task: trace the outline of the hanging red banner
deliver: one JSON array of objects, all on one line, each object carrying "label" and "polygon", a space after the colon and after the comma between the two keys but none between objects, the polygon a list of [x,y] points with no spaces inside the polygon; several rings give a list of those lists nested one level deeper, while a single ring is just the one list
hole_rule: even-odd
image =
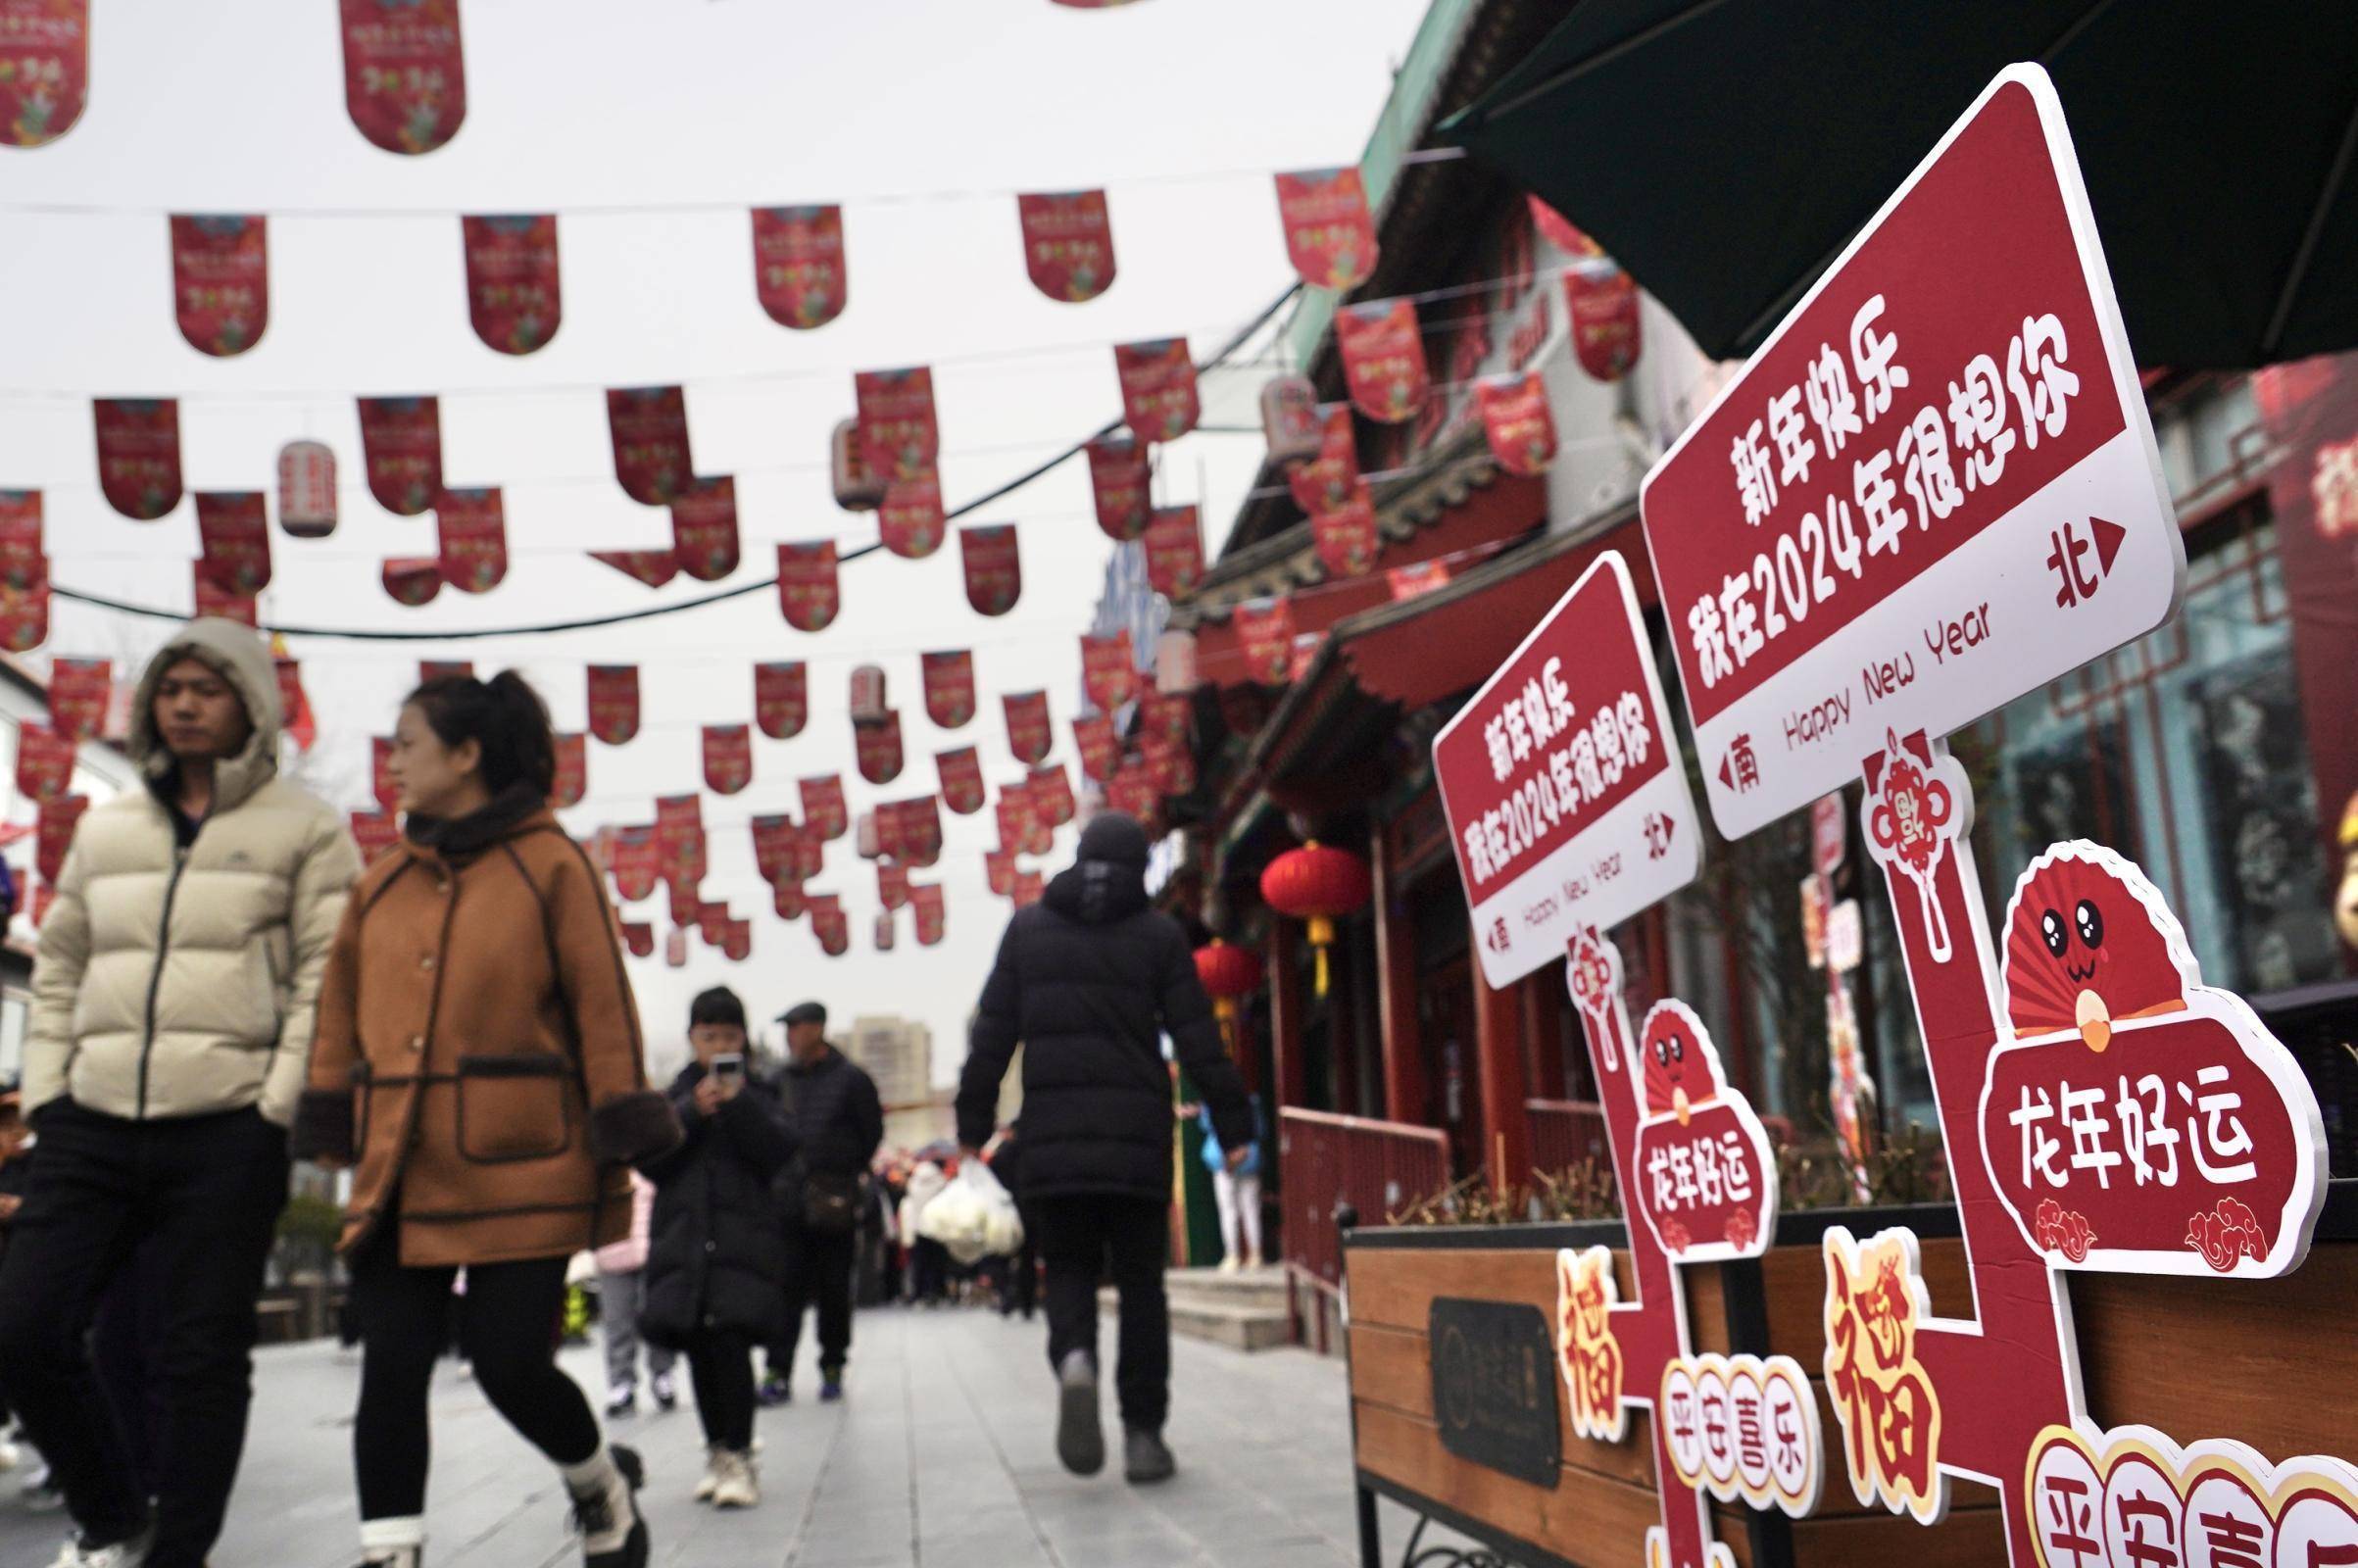
[{"label": "hanging red banner", "polygon": [[1370,488],[1362,478],[1351,495],[1341,507],[1313,514],[1310,517],[1315,553],[1331,577],[1340,578],[1361,575],[1373,568],[1381,546],[1377,517]]},{"label": "hanging red banner", "polygon": [[70,791],[78,743],[73,736],[44,725],[27,722],[19,724],[15,789],[22,795],[36,802],[46,802]]},{"label": "hanging red banner", "polygon": [[669,873],[663,870],[661,845],[662,841],[659,834],[659,870],[664,877],[668,918],[675,927],[696,927],[700,922],[703,904],[692,887],[671,877]]},{"label": "hanging red banner", "polygon": [[695,478],[669,502],[674,541],[674,556],[680,569],[700,581],[720,581],[736,570],[740,561],[739,523],[732,476]]},{"label": "hanging red banner", "polygon": [[491,487],[445,489],[437,502],[438,568],[444,581],[451,587],[471,594],[485,593],[503,581],[508,565],[501,490]]},{"label": "hanging red banner", "polygon": [[1529,477],[1546,471],[1556,452],[1556,437],[1545,383],[1537,370],[1519,376],[1488,379],[1477,384],[1477,395],[1490,449],[1499,464],[1510,474]]},{"label": "hanging red banner", "polygon": [[1259,401],[1265,447],[1264,463],[1289,466],[1315,456],[1322,436],[1321,410],[1314,384],[1305,375],[1276,375],[1263,384]]},{"label": "hanging red banner", "polygon": [[887,711],[882,720],[855,724],[856,758],[860,775],[870,783],[887,784],[899,775],[905,765],[901,727],[897,711]]},{"label": "hanging red banner", "polygon": [[1139,539],[1149,523],[1152,508],[1152,469],[1150,446],[1129,435],[1104,435],[1087,442],[1086,449],[1097,519],[1102,531],[1117,542]]},{"label": "hanging red banner", "polygon": [[888,862],[879,862],[876,868],[880,901],[887,910],[897,910],[909,903],[909,868],[903,864]]},{"label": "hanging red banner", "polygon": [[399,820],[392,812],[355,809],[348,814],[349,828],[366,864],[370,864],[398,843],[401,836]]},{"label": "hanging red banner", "polygon": [[272,579],[266,499],[262,492],[197,492],[195,502],[201,553],[200,564],[205,573],[228,593],[255,595]]},{"label": "hanging red banner", "polygon": [[1182,599],[1193,593],[1204,572],[1204,553],[1197,505],[1156,508],[1144,537],[1149,582],[1153,591],[1169,599]]},{"label": "hanging red banner", "polygon": [[47,564],[44,553],[42,492],[35,490],[0,490],[0,588],[21,593],[47,581]]},{"label": "hanging red banner", "polygon": [[283,731],[296,743],[299,750],[308,750],[317,738],[317,724],[302,684],[299,662],[291,658],[275,656],[273,660]]},{"label": "hanging red banner", "polygon": [[38,147],[63,135],[75,124],[86,103],[88,75],[89,0],[0,0],[0,38],[11,69],[0,80],[0,142],[23,148]]},{"label": "hanging red banner", "polygon": [[729,927],[732,917],[725,902],[707,901],[700,904],[697,914],[697,925],[699,937],[706,946],[725,951]]},{"label": "hanging red banner", "polygon": [[725,957],[732,961],[744,961],[750,957],[752,947],[751,921],[747,918],[731,918],[726,921],[721,947]]},{"label": "hanging red banner", "polygon": [[76,824],[89,805],[88,798],[77,795],[66,795],[39,803],[36,815],[36,867],[43,883],[54,884],[61,876]]},{"label": "hanging red banner", "polygon": [[202,561],[190,563],[195,616],[230,619],[251,627],[258,626],[258,605],[254,596],[236,593],[224,588],[210,576]]},{"label": "hanging red banner", "polygon": [[848,808],[840,775],[828,774],[801,779],[799,789],[805,824],[819,840],[831,842],[842,838],[849,828]]},{"label": "hanging red banner", "polygon": [[906,559],[925,559],[939,549],[948,528],[939,477],[931,471],[910,478],[894,481],[887,489],[879,510],[880,540],[891,553]]},{"label": "hanging red banner", "polygon": [[976,689],[973,657],[969,650],[928,651],[921,655],[922,680],[926,711],[933,724],[944,729],[961,728],[972,718],[976,708]]},{"label": "hanging red banner", "polygon": [[833,540],[799,543],[782,543],[777,546],[778,574],[776,580],[783,617],[792,627],[809,633],[822,630],[833,621],[840,607],[836,550]]},{"label": "hanging red banner", "polygon": [[937,753],[937,768],[943,801],[953,812],[963,815],[972,814],[984,805],[985,791],[976,748],[969,746]]},{"label": "hanging red banner", "polygon": [[438,398],[427,396],[361,398],[357,400],[366,472],[370,493],[382,508],[401,515],[418,515],[430,508],[443,487]]},{"label": "hanging red banner", "polygon": [[1159,808],[1159,792],[1153,772],[1142,762],[1123,767],[1106,786],[1106,798],[1109,808],[1136,818],[1152,835]]},{"label": "hanging red banner", "polygon": [[558,808],[568,808],[579,805],[587,793],[587,751],[585,735],[575,732],[555,734],[556,773],[552,801]]},{"label": "hanging red banner", "polygon": [[1425,401],[1430,380],[1416,309],[1412,300],[1401,298],[1341,308],[1335,316],[1335,330],[1352,405],[1367,417],[1383,423],[1400,423],[1413,416]]},{"label": "hanging red banner", "polygon": [[1143,442],[1171,442],[1195,428],[1200,412],[1196,372],[1185,337],[1117,345],[1114,351],[1126,423],[1134,435]]},{"label": "hanging red banner", "polygon": [[380,570],[380,580],[387,594],[397,602],[415,608],[430,603],[438,594],[442,585],[440,558],[391,558],[383,562]]},{"label": "hanging red banner", "polygon": [[608,745],[622,745],[636,736],[640,723],[639,670],[635,664],[589,666],[587,672],[587,708],[590,733]]},{"label": "hanging red banner", "polygon": [[946,935],[946,907],[943,887],[938,884],[911,886],[909,891],[917,942],[921,946],[929,947],[939,945]]},{"label": "hanging red banner", "polygon": [[1095,299],[1114,281],[1116,266],[1105,197],[1103,189],[1062,193],[1019,194],[1018,203],[1026,269],[1033,284],[1052,300],[1077,304]]},{"label": "hanging red banner", "polygon": [[756,208],[751,211],[757,298],[772,319],[789,328],[808,329],[827,324],[842,311],[847,299],[847,277],[840,207],[830,205]]},{"label": "hanging red banner", "polygon": [[626,921],[619,924],[628,954],[636,957],[648,957],[654,956],[656,943],[653,923],[649,921]]},{"label": "hanging red banner", "polygon": [[441,401],[437,399],[361,399],[361,465],[368,473],[368,492],[376,497],[378,506],[401,516],[418,516],[441,492]]},{"label": "hanging red banner", "polygon": [[1244,655],[1249,678],[1263,684],[1284,684],[1289,677],[1295,633],[1289,599],[1282,596],[1244,602],[1234,607],[1232,623]]},{"label": "hanging red banner", "polygon": [[659,797],[656,802],[655,841],[659,874],[671,888],[675,899],[699,885],[708,868],[700,797],[692,795]]},{"label": "hanging red banner", "polygon": [[1110,712],[1131,699],[1137,687],[1137,675],[1130,633],[1126,628],[1109,634],[1082,633],[1080,639],[1084,688],[1091,704],[1102,711]]},{"label": "hanging red banner", "polygon": [[1295,500],[1306,514],[1329,510],[1346,502],[1360,481],[1355,430],[1349,402],[1323,406],[1319,414],[1320,435],[1316,455],[1289,469],[1288,480]]},{"label": "hanging red banner", "polygon": [[279,450],[276,466],[279,526],[291,537],[319,538],[333,535],[339,514],[337,463],[333,450],[321,441],[300,439],[287,442]]},{"label": "hanging red banner", "polygon": [[706,783],[716,793],[725,795],[738,793],[751,781],[753,768],[751,732],[745,724],[705,725],[702,730],[702,760]]},{"label": "hanging red banner", "polygon": [[1118,756],[1118,749],[1110,718],[1104,714],[1092,714],[1074,718],[1072,725],[1076,747],[1084,775],[1101,783],[1112,777]]},{"label": "hanging red banner", "polygon": [[907,480],[934,472],[938,464],[939,432],[930,368],[921,367],[855,372],[856,409],[863,459],[870,469],[890,482]]},{"label": "hanging red banner", "polygon": [[1599,257],[1603,253],[1594,240],[1539,197],[1535,195],[1527,197],[1529,213],[1539,233],[1556,247],[1577,260]]},{"label": "hanging red banner", "polygon": [[258,216],[207,215],[172,215],[170,223],[176,321],[184,338],[202,354],[224,358],[242,353],[260,339],[268,323],[267,220]]},{"label": "hanging red banner", "polygon": [[1010,895],[1015,907],[1020,908],[1039,902],[1045,890],[1045,876],[1040,870],[1019,870],[1014,874]]},{"label": "hanging red banner", "polygon": [[659,858],[655,830],[652,825],[642,824],[615,828],[611,835],[608,854],[609,869],[620,899],[634,903],[651,895],[659,880]]},{"label": "hanging red banner", "polygon": [[1010,751],[1025,763],[1038,762],[1046,757],[1052,745],[1051,723],[1047,694],[1043,691],[1005,694],[1003,706]]},{"label": "hanging red banner", "polygon": [[399,789],[390,769],[394,742],[389,737],[378,736],[370,738],[370,771],[372,795],[381,810],[389,814],[399,811]]},{"label": "hanging red banner", "polygon": [[937,863],[944,845],[943,829],[938,799],[932,794],[900,803],[903,827],[904,858],[912,865],[928,867]]},{"label": "hanging red banner", "polygon": [[589,552],[593,559],[635,579],[650,587],[663,587],[678,574],[680,564],[676,550]]},{"label": "hanging red banner", "polygon": [[1196,771],[1192,750],[1159,734],[1141,738],[1141,760],[1159,797],[1175,797],[1192,793],[1196,783]]},{"label": "hanging red banner", "polygon": [[1069,777],[1061,763],[1051,763],[1031,770],[1028,781],[1035,807],[1042,819],[1052,826],[1061,826],[1073,821],[1077,805]]},{"label": "hanging red banner", "polygon": [[1356,288],[1372,274],[1380,252],[1360,169],[1351,167],[1276,173],[1275,185],[1289,259],[1305,285],[1341,291]]},{"label": "hanging red banner", "polygon": [[420,660],[419,664],[419,684],[423,685],[437,680],[451,678],[473,678],[474,670],[471,661],[450,661]]},{"label": "hanging red banner", "polygon": [[808,912],[809,902],[802,880],[798,878],[784,877],[772,882],[773,909],[779,919],[790,921],[800,919]]},{"label": "hanging red banner", "polygon": [[986,877],[988,889],[994,896],[1007,897],[1010,895],[1016,870],[1015,852],[1008,850],[985,850]]},{"label": "hanging red banner", "polygon": [[823,954],[829,956],[842,956],[849,949],[849,920],[836,895],[812,895],[810,911],[812,928]]},{"label": "hanging red banner", "polygon": [[24,653],[38,647],[47,637],[50,594],[44,564],[43,575],[33,584],[22,590],[0,585],[0,647],[12,653]]},{"label": "hanging red banner", "polygon": [[791,739],[802,732],[808,717],[808,682],[806,665],[800,661],[760,662],[754,667],[755,717],[763,735],[776,740]]},{"label": "hanging red banner", "polygon": [[103,495],[118,513],[133,520],[146,521],[162,517],[178,504],[182,491],[177,403],[171,399],[95,399],[93,405],[99,473]]},{"label": "hanging red banner", "polygon": [[51,727],[60,735],[75,741],[95,738],[103,731],[112,690],[112,661],[59,658],[52,662],[49,683],[48,700]]},{"label": "hanging red banner", "polygon": [[972,609],[988,617],[1004,614],[1016,604],[1021,592],[1021,571],[1015,524],[972,525],[959,530],[966,595]]},{"label": "hanging red banner", "polygon": [[773,884],[798,876],[800,862],[797,842],[802,829],[791,816],[781,813],[755,816],[751,819],[750,828],[758,873],[766,882]]},{"label": "hanging red banner", "polygon": [[393,154],[418,155],[437,150],[455,134],[466,117],[467,101],[458,0],[341,0],[347,112],[368,142]]},{"label": "hanging red banner", "polygon": [[1642,348],[1640,306],[1635,282],[1618,266],[1604,265],[1567,270],[1564,282],[1571,321],[1570,334],[1577,359],[1585,370],[1596,379],[1608,382],[1620,379],[1635,365]]},{"label": "hanging red banner", "polygon": [[1192,705],[1187,693],[1148,691],[1140,699],[1137,727],[1141,735],[1157,735],[1175,744],[1184,745],[1189,739],[1192,726]]},{"label": "hanging red banner", "polygon": [[645,505],[666,505],[695,479],[682,388],[676,385],[607,389],[606,399],[616,479],[625,494]]},{"label": "hanging red banner", "polygon": [[1033,846],[1045,829],[1038,817],[1038,807],[1031,795],[1027,778],[1011,786],[1003,787],[995,803],[995,811],[1001,849],[1011,856],[1042,853]]},{"label": "hanging red banner", "polygon": [[533,353],[555,337],[563,318],[557,221],[554,214],[463,217],[463,235],[469,318],[477,337],[496,352],[518,356]]}]

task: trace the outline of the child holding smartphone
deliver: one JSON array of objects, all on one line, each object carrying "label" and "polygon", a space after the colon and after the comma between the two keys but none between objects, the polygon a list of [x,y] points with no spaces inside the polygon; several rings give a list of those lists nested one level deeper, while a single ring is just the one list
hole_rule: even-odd
[{"label": "child holding smartphone", "polygon": [[760,1500],[752,1453],[756,1397],[751,1348],[771,1342],[783,1329],[786,1258],[772,1178],[793,1158],[797,1141],[776,1094],[746,1074],[746,1016],[740,1000],[725,987],[698,995],[691,1006],[689,1038],[695,1055],[668,1090],[686,1136],[677,1150],[641,1167],[657,1186],[640,1331],[651,1343],[672,1348],[686,1356],[708,1444],[708,1468],[694,1495],[718,1507],[750,1507]]}]

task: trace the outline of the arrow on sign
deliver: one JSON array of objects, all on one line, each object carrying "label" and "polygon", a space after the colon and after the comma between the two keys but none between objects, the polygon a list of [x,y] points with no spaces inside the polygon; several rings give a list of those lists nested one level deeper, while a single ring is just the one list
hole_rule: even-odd
[{"label": "arrow on sign", "polygon": [[2090,521],[2099,562],[2099,576],[2108,572],[2128,532],[2125,527],[2091,514]]}]

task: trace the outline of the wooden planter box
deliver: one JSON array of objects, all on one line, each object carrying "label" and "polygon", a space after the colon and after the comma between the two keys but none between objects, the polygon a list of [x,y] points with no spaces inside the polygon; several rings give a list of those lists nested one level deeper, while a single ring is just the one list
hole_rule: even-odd
[{"label": "wooden planter box", "polygon": [[[1557,1249],[1614,1245],[1623,1300],[1636,1295],[1617,1222],[1481,1228],[1408,1228],[1352,1232],[1345,1242],[1354,1454],[1358,1482],[1534,1568],[1612,1568],[1640,1562],[1646,1529],[1657,1519],[1648,1417],[1633,1410],[1625,1442],[1609,1445],[1575,1438],[1562,1379],[1548,1363],[1563,1449],[1559,1484],[1547,1489],[1448,1450],[1435,1418],[1427,1319],[1436,1297],[1529,1304],[1554,1322]],[[2070,1291],[2089,1414],[2101,1426],[2145,1423],[2181,1442],[2234,1437],[2279,1462],[2303,1453],[2358,1457],[2358,1339],[2349,1328],[2358,1294],[2358,1180],[2333,1183],[2308,1261],[2287,1279],[2254,1281],[2075,1274]],[[1744,1568],[1842,1568],[1901,1560],[1910,1568],[1978,1568],[2006,1560],[1993,1490],[1955,1480],[1949,1515],[1935,1528],[1858,1504],[1846,1481],[1838,1423],[1816,1374],[1824,1355],[1822,1234],[1838,1224],[1863,1239],[1888,1226],[1909,1225],[1922,1240],[1922,1264],[1935,1316],[1967,1316],[1973,1311],[1955,1209],[1934,1205],[1782,1215],[1771,1251],[1755,1262],[1684,1268],[1693,1350],[1791,1355],[1812,1374],[1825,1441],[1825,1484],[1816,1514],[1803,1520],[1715,1503],[1716,1534]]]}]

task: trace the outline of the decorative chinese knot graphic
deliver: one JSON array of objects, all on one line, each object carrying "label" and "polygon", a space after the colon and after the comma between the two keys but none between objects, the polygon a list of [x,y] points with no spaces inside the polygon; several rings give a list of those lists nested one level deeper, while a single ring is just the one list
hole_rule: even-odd
[{"label": "decorative chinese knot graphic", "polygon": [[1866,759],[1862,818],[1891,898],[1941,1123],[1978,1316],[1932,1317],[1914,1233],[1892,1228],[1862,1242],[1839,1226],[1826,1232],[1825,1380],[1853,1494],[1931,1524],[1942,1518],[1954,1475],[1996,1485],[2013,1568],[2303,1568],[2358,1563],[2358,1470],[2339,1458],[2305,1455],[2279,1465],[2235,1441],[2178,1442],[2146,1427],[2098,1428],[2085,1410],[2063,1270],[2268,1277],[2290,1271],[2305,1255],[2324,1194],[2324,1132],[2313,1095],[2290,1057],[2238,997],[2204,986],[2183,930],[2143,872],[2108,850],[2079,841],[2054,846],[2027,868],[2007,908],[2004,966],[1996,962],[1965,833],[1971,819],[1970,786],[1946,749],[1918,732]]},{"label": "decorative chinese knot graphic", "polygon": [[1776,1226],[1776,1174],[1765,1133],[1745,1098],[1729,1087],[1708,1034],[1686,1004],[1668,1000],[1650,1010],[1641,1031],[1630,1026],[1617,949],[1591,926],[1569,943],[1566,983],[1582,1020],[1616,1172],[1630,1211],[1630,1263],[1638,1298],[1621,1302],[1609,1249],[1559,1251],[1557,1344],[1576,1436],[1622,1442],[1630,1406],[1650,1408],[1661,1523],[1646,1535],[1646,1568],[1732,1568],[1733,1558],[1711,1536],[1708,1498],[1736,1499],[1801,1517],[1814,1508],[1821,1485],[1821,1436],[1806,1374],[1791,1357],[1697,1355],[1690,1349],[1684,1292],[1674,1270],[1680,1262],[1758,1257]]}]

